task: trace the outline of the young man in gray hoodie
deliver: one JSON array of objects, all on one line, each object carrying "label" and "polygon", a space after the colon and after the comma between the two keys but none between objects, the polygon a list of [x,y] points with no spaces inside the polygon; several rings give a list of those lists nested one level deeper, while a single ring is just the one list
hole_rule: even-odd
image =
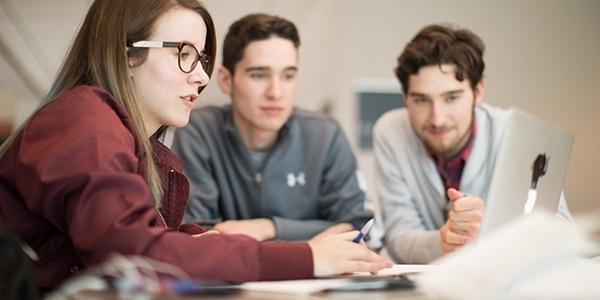
[{"label": "young man in gray hoodie", "polygon": [[[480,38],[471,31],[439,25],[431,25],[422,29],[405,48],[399,58],[395,72],[402,86],[406,107],[388,112],[379,119],[374,128],[374,145],[378,174],[377,186],[385,229],[385,245],[389,253],[397,262],[410,263],[427,263],[470,242],[477,237],[482,219],[487,196],[507,111],[482,103],[485,88],[483,73],[485,64],[483,60],[484,44]],[[562,196],[558,211],[562,217],[571,218]]]},{"label": "young man in gray hoodie", "polygon": [[357,163],[344,134],[338,123],[329,117],[295,108],[298,64],[299,35],[293,23],[282,18],[263,14],[253,14],[244,17],[232,24],[226,35],[223,47],[223,65],[217,70],[217,81],[221,90],[231,97],[231,105],[201,108],[192,112],[188,126],[176,132],[173,149],[182,159],[186,174],[191,182],[191,194],[185,221],[209,225],[221,233],[242,233],[260,240],[307,240],[320,233],[326,234],[360,228],[373,214],[365,208],[365,194],[360,187],[357,175]]}]

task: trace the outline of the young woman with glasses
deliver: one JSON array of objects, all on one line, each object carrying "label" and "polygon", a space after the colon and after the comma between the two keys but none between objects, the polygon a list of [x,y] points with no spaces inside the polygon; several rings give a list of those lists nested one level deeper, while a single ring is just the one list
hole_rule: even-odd
[{"label": "young woman with glasses", "polygon": [[156,139],[166,126],[184,127],[201,91],[208,83],[215,57],[215,31],[210,13],[196,0],[96,0],[92,5],[43,104],[0,148],[0,218],[37,253],[38,259],[32,264],[38,287],[53,288],[79,271],[104,261],[113,253],[144,256],[176,266],[195,279],[235,281],[305,278],[356,271],[376,271],[390,264],[363,246],[351,242],[356,232],[331,236],[305,243],[260,243],[251,238],[239,235],[207,234],[197,225],[180,225],[188,196],[188,184],[177,158]]}]

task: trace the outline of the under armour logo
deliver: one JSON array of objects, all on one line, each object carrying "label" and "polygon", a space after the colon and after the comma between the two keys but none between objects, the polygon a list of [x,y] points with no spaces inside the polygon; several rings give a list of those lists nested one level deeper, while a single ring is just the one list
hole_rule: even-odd
[{"label": "under armour logo", "polygon": [[304,186],[306,182],[305,179],[305,174],[302,172],[301,172],[297,174],[299,175],[295,175],[292,173],[288,173],[287,176],[287,184],[289,187],[293,187],[297,184],[300,186]]}]

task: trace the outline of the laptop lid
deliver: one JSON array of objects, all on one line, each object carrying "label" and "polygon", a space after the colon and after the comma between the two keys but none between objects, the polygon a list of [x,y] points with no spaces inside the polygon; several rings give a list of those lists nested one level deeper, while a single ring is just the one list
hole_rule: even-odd
[{"label": "laptop lid", "polygon": [[574,135],[544,121],[521,111],[511,108],[508,113],[507,123],[503,134],[503,138],[496,161],[481,227],[480,236],[484,236],[507,222],[524,214],[542,209],[556,213],[566,174],[574,140]]}]

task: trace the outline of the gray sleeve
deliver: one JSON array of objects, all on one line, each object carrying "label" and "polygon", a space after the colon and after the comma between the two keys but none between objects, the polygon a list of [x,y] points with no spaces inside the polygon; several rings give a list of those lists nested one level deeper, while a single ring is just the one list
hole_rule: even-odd
[{"label": "gray sleeve", "polygon": [[324,220],[302,220],[279,217],[272,217],[276,230],[276,240],[299,241],[304,240],[308,240],[322,231],[336,224],[335,222]]},{"label": "gray sleeve", "polygon": [[218,210],[219,191],[217,184],[212,175],[212,167],[210,161],[210,153],[205,139],[197,123],[196,125],[191,119],[187,127],[176,130],[172,147],[174,152],[178,155],[182,162],[184,171],[190,182],[190,197],[184,218],[184,222],[201,224],[211,226],[222,220]]},{"label": "gray sleeve", "polygon": [[377,180],[377,187],[385,231],[384,240],[388,253],[396,262],[417,264],[428,263],[440,256],[439,230],[426,230],[420,215],[427,212],[419,212],[413,201],[403,174],[399,169],[399,165],[395,158],[394,151],[386,137],[380,126],[376,126],[374,132],[374,151],[376,160]]}]

